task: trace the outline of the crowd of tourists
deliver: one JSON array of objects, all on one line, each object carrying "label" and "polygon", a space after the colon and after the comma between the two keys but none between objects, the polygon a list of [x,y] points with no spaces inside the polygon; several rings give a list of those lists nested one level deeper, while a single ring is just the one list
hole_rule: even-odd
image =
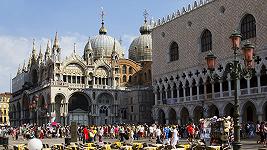
[{"label": "crowd of tourists", "polygon": [[46,125],[40,126],[29,124],[23,124],[22,126],[16,127],[2,127],[0,130],[0,134],[1,132],[2,136],[9,135],[11,135],[13,139],[13,140],[17,140],[20,138],[22,138],[24,140],[35,138],[43,139],[46,138],[61,138],[68,137],[70,134],[70,127],[68,126],[54,125],[56,126]]},{"label": "crowd of tourists", "polygon": [[[131,124],[109,125],[98,126],[92,125],[85,126],[85,125],[78,126],[77,131],[78,139],[84,143],[97,142],[103,142],[103,139],[116,139],[122,142],[127,142],[131,143],[135,140],[143,139],[144,138],[148,138],[151,142],[159,144],[165,144],[174,146],[179,142],[180,138],[184,138],[188,139],[188,142],[192,142],[196,139],[200,139],[203,143],[210,145],[218,143],[217,139],[212,136],[212,132],[216,132],[209,128],[208,129],[204,119],[199,121],[199,124],[189,123],[187,125],[181,126],[176,124],[174,125],[164,125],[150,124],[152,125],[145,124],[135,125]],[[18,140],[19,137],[25,140],[32,138],[37,138],[41,139],[46,138],[59,138],[70,137],[70,126],[63,126],[59,124],[53,126],[51,125],[36,126],[28,124],[24,124],[19,127],[12,127],[6,128],[2,127],[0,130],[0,134],[4,137],[4,134],[10,134],[14,140]],[[267,123],[263,122],[257,122],[255,125],[251,123],[242,125],[241,131],[242,137],[244,133],[246,133],[245,137],[250,138],[257,136],[259,140],[256,142],[266,145],[267,131]],[[215,122],[219,120],[224,122],[222,126],[225,128],[221,131],[220,126],[214,129],[219,128],[219,132],[225,133],[223,134],[228,136],[226,140],[230,145],[233,138],[233,126],[232,119],[227,122],[226,119],[219,119],[215,118]],[[214,121],[214,117],[207,121],[211,122]]]}]

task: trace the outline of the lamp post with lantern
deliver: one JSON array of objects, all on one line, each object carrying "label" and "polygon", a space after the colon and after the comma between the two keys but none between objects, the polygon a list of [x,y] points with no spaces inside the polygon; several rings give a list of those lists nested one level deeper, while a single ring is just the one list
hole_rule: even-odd
[{"label": "lamp post with lantern", "polygon": [[[234,113],[233,117],[234,121],[234,136],[233,149],[236,150],[240,150],[242,145],[240,141],[240,125],[239,120],[240,116],[239,107],[239,100],[237,92],[238,92],[237,86],[237,82],[241,77],[245,77],[246,79],[251,78],[252,74],[253,66],[253,62],[254,46],[248,41],[247,40],[242,48],[242,49],[244,57],[244,67],[243,69],[241,63],[237,58],[239,48],[240,50],[241,36],[239,32],[235,30],[230,37],[232,44],[232,48],[234,55],[234,59],[229,65],[229,72],[234,82]],[[207,64],[208,69],[212,75],[214,75],[213,71],[214,72],[216,64],[216,59],[217,57],[210,51],[206,58]]]}]

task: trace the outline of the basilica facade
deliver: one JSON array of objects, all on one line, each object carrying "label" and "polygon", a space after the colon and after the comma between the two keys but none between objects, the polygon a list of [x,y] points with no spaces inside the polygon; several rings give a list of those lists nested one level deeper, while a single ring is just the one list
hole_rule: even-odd
[{"label": "basilica facade", "polygon": [[64,124],[69,124],[74,121],[80,124],[106,124],[140,122],[140,123],[152,121],[151,117],[151,110],[154,103],[151,82],[152,46],[151,32],[152,28],[146,20],[140,28],[141,35],[134,40],[129,49],[129,59],[124,58],[124,50],[119,41],[108,35],[103,19],[99,30],[99,34],[89,39],[85,45],[83,54],[79,55],[76,51],[75,46],[72,54],[64,59],[61,56],[64,51],[60,46],[60,40],[56,32],[52,46],[48,43],[44,54],[40,51],[38,55],[34,41],[32,51],[28,64],[19,67],[17,75],[12,79],[12,97],[10,103],[10,119],[11,125],[19,125],[25,123],[30,123],[45,124],[54,122]]},{"label": "basilica facade", "polygon": [[[234,110],[234,83],[228,70],[233,59],[234,55],[231,48],[232,44],[229,38],[233,31],[237,30],[241,32],[242,37],[241,46],[248,40],[255,46],[254,72],[251,78],[242,77],[237,82],[237,94],[240,100],[240,121],[244,123],[267,120],[267,74],[266,70],[267,60],[267,21],[266,14],[267,2],[264,0],[251,1],[241,0],[227,1],[229,0],[201,0],[195,2],[156,21],[152,33],[153,56],[152,73],[155,104],[153,108],[153,116],[155,121],[159,123],[176,123],[185,124],[191,121],[197,122],[201,117],[224,116],[233,116]],[[217,57],[218,62],[216,66],[215,73],[218,77],[217,79],[212,78],[207,68],[205,58],[211,50]],[[238,53],[238,60],[244,65],[241,49]]]}]

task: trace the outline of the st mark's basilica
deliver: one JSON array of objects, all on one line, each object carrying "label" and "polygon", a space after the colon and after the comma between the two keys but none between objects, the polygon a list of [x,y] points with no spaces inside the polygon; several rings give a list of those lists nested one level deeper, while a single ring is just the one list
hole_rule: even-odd
[{"label": "st mark's basilica", "polygon": [[41,50],[38,54],[34,40],[31,54],[28,63],[19,68],[17,74],[12,80],[12,100],[10,103],[10,119],[11,125],[16,126],[25,123],[30,123],[45,124],[49,122],[55,122],[63,124],[69,124],[74,121],[80,124],[109,124],[125,122],[139,122],[139,123],[152,121],[151,110],[154,103],[154,97],[151,86],[152,41],[150,33],[152,29],[146,18],[146,13],[144,23],[140,28],[141,35],[132,41],[129,50],[129,59],[124,57],[124,50],[118,40],[108,35],[108,31],[105,26],[102,11],[102,20],[98,35],[94,36],[88,40],[84,47],[84,53],[80,54],[76,53],[75,46],[72,54],[64,59],[62,59],[62,54],[65,50],[60,47],[60,39],[56,33],[53,44],[47,43],[46,49],[44,55]]}]

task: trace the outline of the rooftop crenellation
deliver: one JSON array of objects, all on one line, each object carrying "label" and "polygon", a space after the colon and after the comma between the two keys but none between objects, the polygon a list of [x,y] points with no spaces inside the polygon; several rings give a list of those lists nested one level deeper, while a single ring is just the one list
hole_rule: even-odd
[{"label": "rooftop crenellation", "polygon": [[153,26],[153,28],[155,28],[162,25],[179,17],[191,12],[192,11],[205,5],[213,1],[217,1],[215,0],[199,0],[199,2],[195,1],[194,2],[193,4],[188,4],[188,6],[186,7],[182,7],[182,8],[180,11],[179,9],[175,12],[173,12],[172,14],[168,14],[165,18],[164,16],[161,20],[160,18],[152,24]]}]

